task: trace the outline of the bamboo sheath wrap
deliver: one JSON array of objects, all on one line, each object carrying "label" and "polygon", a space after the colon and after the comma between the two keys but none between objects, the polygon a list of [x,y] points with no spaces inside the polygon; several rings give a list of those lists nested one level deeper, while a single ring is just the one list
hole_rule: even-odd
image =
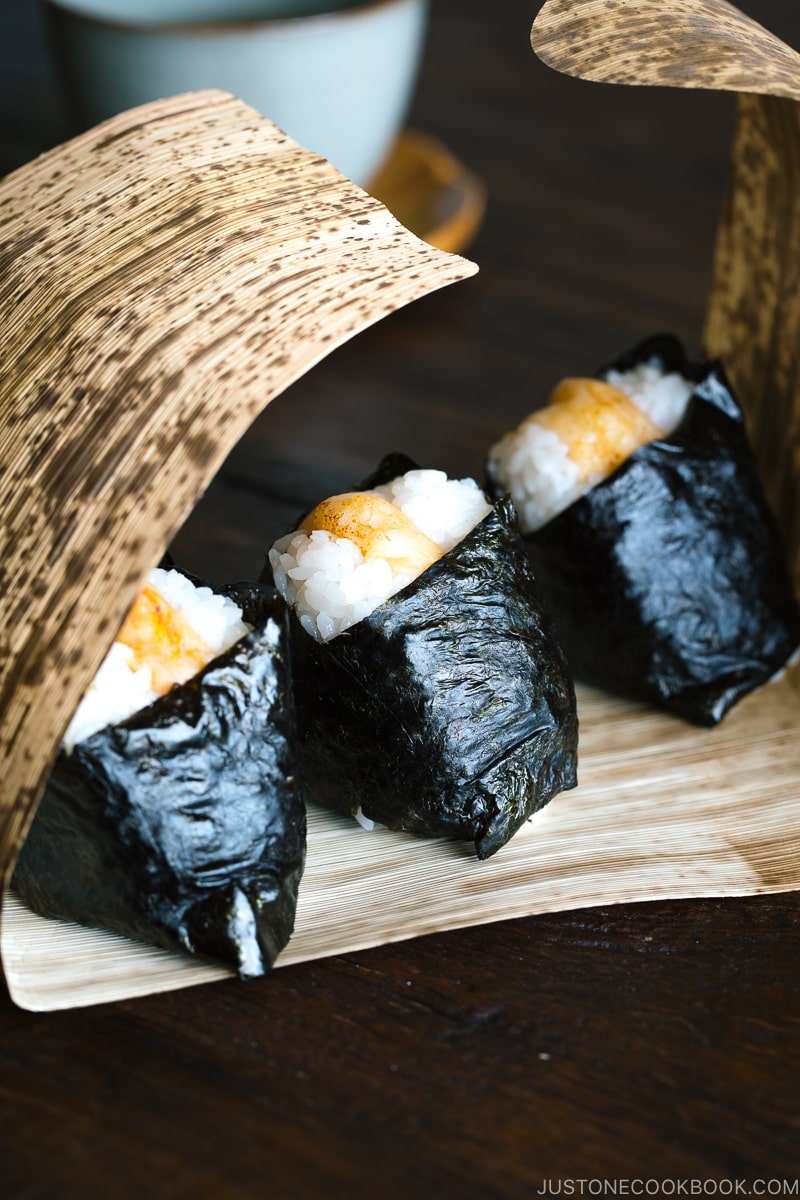
[{"label": "bamboo sheath wrap", "polygon": [[[0,675],[0,862],[12,862],[63,730],[140,585],[233,446],[267,402],[344,339],[417,296],[472,273],[472,265],[423,246],[374,201],[230,96],[207,92],[161,102],[121,116],[0,182],[0,300],[7,351],[0,398],[3,534]],[[505,917],[635,899],[777,892],[800,886],[797,708],[800,679],[796,668],[733,711],[719,730],[698,732],[658,713],[581,688],[580,788],[522,829],[477,881],[473,863],[433,844],[380,831],[356,841],[338,817],[311,808],[308,857],[295,932],[281,964]],[[605,83],[717,88],[741,94],[729,198],[721,219],[706,329],[707,352],[722,355],[745,410],[769,497],[780,520],[797,581],[800,562],[797,335],[800,312],[797,265],[800,56],[724,0],[547,0],[531,31],[534,50],[554,69]],[[182,986],[210,970],[130,944],[106,944],[99,932],[43,923],[6,897],[2,947],[6,976],[16,1001],[32,1007],[61,1007]]]},{"label": "bamboo sheath wrap", "polygon": [[22,839],[64,730],[143,581],[234,445],[269,401],[339,344],[391,311],[428,292],[474,273],[474,265],[426,245],[400,226],[384,207],[239,100],[220,91],[182,95],[124,113],[18,170],[0,184],[0,318],[6,347],[0,395],[0,509],[3,513],[0,594],[0,866],[6,875]]},{"label": "bamboo sheath wrap", "polygon": [[629,85],[719,89],[738,93],[738,119],[728,194],[721,216],[705,332],[707,354],[722,357],[748,419],[748,429],[768,497],[779,522],[796,589],[800,587],[800,377],[798,373],[798,333],[800,329],[800,130],[800,55],[725,0],[547,0],[537,15],[530,35],[534,51],[550,67],[585,80]]}]

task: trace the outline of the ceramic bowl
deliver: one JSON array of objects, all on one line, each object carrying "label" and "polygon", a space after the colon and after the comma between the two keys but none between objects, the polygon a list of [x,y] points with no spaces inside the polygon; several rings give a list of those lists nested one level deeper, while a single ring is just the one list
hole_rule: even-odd
[{"label": "ceramic bowl", "polygon": [[340,6],[333,11],[303,15],[303,6],[318,9],[337,0],[45,0],[56,58],[76,126],[83,129],[143,102],[209,87],[223,89],[242,98],[306,148],[320,154],[356,183],[366,185],[383,161],[404,120],[411,99],[424,42],[428,0],[377,0]]}]

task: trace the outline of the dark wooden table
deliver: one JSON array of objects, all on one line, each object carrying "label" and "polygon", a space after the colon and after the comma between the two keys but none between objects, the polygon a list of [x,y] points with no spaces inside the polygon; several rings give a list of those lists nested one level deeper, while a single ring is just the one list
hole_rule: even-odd
[{"label": "dark wooden table", "polygon": [[[601,1195],[602,1180],[639,1194],[665,1180],[663,1194],[746,1194],[743,1181],[775,1181],[761,1194],[797,1194],[800,1156],[799,898],[786,896],[614,906],[504,922],[279,970],[260,982],[218,984],[141,1000],[43,1016],[22,1012],[0,995],[0,1195],[5,1200],[82,1196],[257,1197],[530,1197],[549,1187]],[[733,119],[731,96],[595,86],[556,76],[534,58],[527,39],[537,0],[434,0],[427,52],[410,124],[440,138],[489,184],[488,216],[470,251],[480,275],[402,311],[336,352],[270,406],[237,448],[178,539],[175,550],[185,565],[221,579],[247,575],[287,519],[319,496],[349,486],[392,447],[458,474],[480,474],[486,447],[566,373],[587,372],[649,332],[671,328],[698,350]],[[63,137],[66,127],[31,0],[0,3],[0,168],[8,171]],[[792,44],[800,45],[797,0],[741,0],[743,8]]]}]

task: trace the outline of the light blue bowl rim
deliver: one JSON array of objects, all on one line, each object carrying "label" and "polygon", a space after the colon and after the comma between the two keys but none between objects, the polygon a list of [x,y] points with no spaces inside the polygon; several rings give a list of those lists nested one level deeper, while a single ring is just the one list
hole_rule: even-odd
[{"label": "light blue bowl rim", "polygon": [[248,30],[281,29],[300,29],[307,30],[359,19],[372,10],[424,6],[428,0],[368,0],[350,5],[346,8],[322,13],[313,13],[295,16],[225,21],[181,22],[166,22],[114,20],[78,11],[62,0],[44,0],[44,4],[77,22],[121,32],[130,32],[153,36],[168,36],[207,37],[211,35],[222,37],[240,35]]}]

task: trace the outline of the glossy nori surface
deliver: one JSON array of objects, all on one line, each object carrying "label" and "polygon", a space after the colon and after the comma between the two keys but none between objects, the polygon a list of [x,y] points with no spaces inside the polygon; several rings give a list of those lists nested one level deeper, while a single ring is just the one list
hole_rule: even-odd
[{"label": "glossy nori surface", "polygon": [[664,334],[646,341],[608,366],[624,371],[646,360],[682,374],[696,384],[684,418],[672,434],[640,448],[607,479],[526,540],[539,584],[555,617],[561,639],[576,677],[604,688],[651,701],[698,725],[715,725],[736,701],[768,680],[800,645],[800,620],[775,523],[765,501],[739,407],[719,363],[690,364],[677,340]]},{"label": "glossy nori surface", "polygon": [[190,680],[120,724],[100,731],[59,756],[16,868],[13,884],[31,908],[43,915],[105,928],[168,949],[178,948],[226,962],[244,977],[263,974],[289,939],[294,923],[297,893],[305,857],[305,811],[297,769],[285,607],[273,590],[261,585],[238,585],[229,589],[255,630]]},{"label": "glossy nori surface", "polygon": [[[560,791],[576,785],[577,725],[574,689],[566,663],[534,584],[511,504],[504,499],[470,534],[413,582],[358,623],[323,645],[313,641],[292,614],[292,648],[303,767],[309,798],[349,815],[360,807],[365,816],[395,830],[472,841],[479,858],[487,858],[501,848],[525,820]],[[387,481],[415,465],[401,456],[390,456],[364,487]]]}]

